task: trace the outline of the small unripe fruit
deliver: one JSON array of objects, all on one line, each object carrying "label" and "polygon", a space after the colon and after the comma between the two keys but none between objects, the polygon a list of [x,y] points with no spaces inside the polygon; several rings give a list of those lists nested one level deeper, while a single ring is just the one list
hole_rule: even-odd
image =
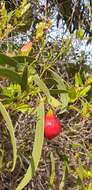
[{"label": "small unripe fruit", "polygon": [[45,120],[44,131],[44,135],[47,139],[51,139],[59,135],[61,131],[61,123],[59,119],[58,117],[57,119],[57,117],[53,112],[52,110],[49,110],[45,116]]},{"label": "small unripe fruit", "polygon": [[32,41],[28,42],[22,46],[21,51],[23,53],[30,51],[32,48],[32,42],[30,42]]}]

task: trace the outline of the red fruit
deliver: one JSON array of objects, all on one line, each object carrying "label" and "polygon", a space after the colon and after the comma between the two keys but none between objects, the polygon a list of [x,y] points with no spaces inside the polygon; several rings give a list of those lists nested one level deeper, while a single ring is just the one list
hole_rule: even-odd
[{"label": "red fruit", "polygon": [[44,131],[44,135],[47,139],[51,139],[57,136],[57,134],[58,136],[61,131],[61,125],[60,121],[57,117],[57,116],[54,115],[52,110],[51,110],[49,111],[48,111],[45,117],[45,122]]}]

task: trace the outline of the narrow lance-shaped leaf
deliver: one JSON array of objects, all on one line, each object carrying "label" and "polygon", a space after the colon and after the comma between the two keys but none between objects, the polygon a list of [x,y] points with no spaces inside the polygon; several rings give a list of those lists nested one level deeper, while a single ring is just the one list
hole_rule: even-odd
[{"label": "narrow lance-shaped leaf", "polygon": [[21,190],[27,185],[34,175],[39,163],[41,156],[42,149],[44,137],[44,106],[43,102],[41,102],[37,109],[38,122],[37,123],[35,134],[35,139],[33,149],[31,161],[26,173],[24,176],[24,177],[16,189],[17,190]]},{"label": "narrow lance-shaped leaf", "polygon": [[68,163],[65,161],[64,160],[63,167],[63,173],[61,182],[59,186],[59,190],[64,190],[65,186],[65,180],[67,176],[68,172]]},{"label": "narrow lance-shaped leaf", "polygon": [[13,58],[1,53],[0,54],[0,65],[5,66],[5,65],[9,65],[9,66],[17,68],[18,64],[19,64],[18,61]]},{"label": "narrow lance-shaped leaf", "polygon": [[45,84],[42,79],[41,80],[38,74],[36,74],[36,76],[35,74],[33,79],[35,83],[43,92],[47,97],[48,99],[50,96],[50,94],[49,90]]},{"label": "narrow lance-shaped leaf", "polygon": [[50,92],[46,85],[43,81],[44,80],[40,79],[40,78],[37,73],[36,76],[35,74],[33,79],[35,83],[42,91],[46,96],[48,100],[48,102],[51,106],[56,107],[62,106],[61,105],[61,101],[60,103],[57,99],[50,95]]},{"label": "narrow lance-shaped leaf", "polygon": [[54,157],[52,151],[50,155],[51,163],[51,170],[50,183],[51,188],[48,189],[50,190],[53,186],[54,188],[55,176],[56,178],[55,171],[55,162]]},{"label": "narrow lance-shaped leaf", "polygon": [[4,154],[4,150],[0,149],[0,171],[2,169],[3,165]]},{"label": "narrow lance-shaped leaf", "polygon": [[[58,89],[65,90],[67,90],[66,85],[64,83],[63,79],[55,72],[51,70],[50,71],[54,79],[57,83],[57,85]],[[69,99],[68,93],[61,93],[61,95],[62,107],[66,107],[68,105]]]},{"label": "narrow lance-shaped leaf", "polygon": [[6,123],[7,128],[8,128],[11,140],[12,147],[13,149],[13,165],[11,171],[13,171],[15,167],[17,156],[16,140],[14,133],[14,131],[13,127],[12,122],[9,115],[4,106],[0,101],[0,111]]},{"label": "narrow lance-shaped leaf", "polygon": [[24,91],[27,89],[28,85],[28,68],[27,64],[24,68],[22,76],[21,84],[21,88],[23,92]]},{"label": "narrow lance-shaped leaf", "polygon": [[30,7],[30,3],[28,3],[28,4],[23,7],[22,6],[21,16],[26,13],[26,10],[27,12]]},{"label": "narrow lance-shaped leaf", "polygon": [[50,93],[54,95],[57,94],[64,93],[68,93],[68,91],[67,90],[57,89],[50,89]]},{"label": "narrow lance-shaped leaf", "polygon": [[78,87],[83,85],[82,79],[80,73],[81,72],[79,72],[75,74],[75,86]]},{"label": "narrow lance-shaped leaf", "polygon": [[61,106],[61,102],[52,96],[51,95],[48,99],[49,104],[52,106],[56,108]]},{"label": "narrow lance-shaped leaf", "polygon": [[11,58],[20,64],[19,65],[18,67],[21,66],[22,63],[28,62],[32,63],[34,60],[35,59],[31,56],[15,56]]},{"label": "narrow lance-shaped leaf", "polygon": [[78,96],[86,96],[90,89],[91,89],[91,85],[87,85],[89,86],[83,88],[78,94]]},{"label": "narrow lance-shaped leaf", "polygon": [[12,70],[5,68],[0,68],[0,76],[8,78],[10,81],[16,83],[21,84],[21,76],[16,72]]}]

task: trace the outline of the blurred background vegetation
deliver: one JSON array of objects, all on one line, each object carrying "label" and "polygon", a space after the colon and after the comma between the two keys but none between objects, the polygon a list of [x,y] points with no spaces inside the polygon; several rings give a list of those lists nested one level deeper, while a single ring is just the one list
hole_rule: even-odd
[{"label": "blurred background vegetation", "polygon": [[[0,3],[0,111],[2,115],[0,115],[0,190],[19,190],[23,189],[42,190],[92,190],[92,64],[92,0],[10,0],[1,0]],[[63,131],[60,135],[51,141],[45,139],[43,144],[43,132],[42,130],[44,114],[51,107],[61,120]],[[31,154],[35,162],[35,166],[31,170],[32,160],[30,165]],[[21,48],[25,45],[26,43],[26,51],[23,52]],[[27,182],[23,177],[25,173],[27,177]],[[29,47],[27,42],[31,42]],[[21,183],[22,178],[24,180],[22,184]],[[40,161],[39,168],[38,166],[39,160]]]}]

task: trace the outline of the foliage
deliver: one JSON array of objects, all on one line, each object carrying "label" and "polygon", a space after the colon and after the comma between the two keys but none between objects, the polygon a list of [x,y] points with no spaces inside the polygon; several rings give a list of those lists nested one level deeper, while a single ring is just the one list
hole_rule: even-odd
[{"label": "foliage", "polygon": [[[31,182],[35,183],[35,176],[41,175],[41,166],[43,170],[48,169],[47,174],[45,170],[46,183],[48,184],[48,189],[57,189],[61,190],[66,189],[74,189],[92,190],[92,183],[91,185],[92,178],[91,164],[92,156],[92,148],[91,144],[92,140],[91,129],[92,121],[91,123],[92,113],[92,83],[91,68],[85,64],[85,59],[80,55],[78,60],[74,59],[74,64],[70,64],[71,53],[74,57],[73,48],[73,35],[63,38],[58,41],[48,41],[47,37],[52,27],[51,16],[49,11],[50,5],[53,13],[53,9],[54,1],[50,2],[47,1],[47,9],[41,11],[46,13],[44,16],[37,20],[33,29],[32,38],[30,42],[31,47],[28,46],[28,51],[23,54],[21,47],[14,48],[12,41],[12,48],[9,40],[11,35],[17,34],[17,30],[21,32],[22,27],[26,28],[26,19],[29,15],[30,9],[33,11],[32,7],[36,6],[35,1],[31,4],[30,1],[24,0],[20,1],[13,1],[13,7],[11,7],[4,1],[1,2],[0,11],[0,41],[1,45],[0,47],[1,51],[0,56],[0,111],[3,117],[0,123],[0,167],[1,183],[6,171],[10,177],[14,177],[12,172],[14,169],[14,175],[19,172],[9,185],[8,181],[4,183],[8,185],[7,189],[14,189],[19,190],[24,189],[27,184],[29,188],[33,189]],[[87,32],[88,26],[87,24],[84,31],[84,21],[89,25],[87,18],[85,18],[86,12],[85,2],[84,5],[85,12],[80,12],[81,16],[83,17],[81,21],[77,19],[75,14],[77,7],[77,11],[81,11],[81,1],[77,2],[74,6],[71,1],[62,1],[63,6],[62,14],[68,28],[72,33],[76,28],[76,38],[83,40],[85,36],[85,31]],[[50,141],[44,139],[44,119],[45,113],[50,107],[57,113],[61,120],[63,125],[63,131],[57,139]],[[10,172],[9,168],[12,156],[13,156],[12,169]],[[66,13],[66,9],[65,5],[69,6],[70,12]],[[8,135],[4,126],[4,119],[9,133]],[[71,21],[69,19],[72,14],[73,8],[75,8],[73,12],[74,16]],[[58,179],[58,172],[61,172],[59,181]],[[59,161],[60,168],[55,166]],[[68,178],[72,177],[74,184]],[[60,2],[58,0],[56,6],[58,7]],[[72,26],[71,22],[73,22],[73,31],[71,30]],[[12,146],[13,151],[7,146],[11,147]],[[6,43],[6,38],[8,42],[8,46]],[[30,24],[31,26],[32,21],[31,19]],[[90,35],[90,28],[88,32]],[[11,141],[8,140],[10,136]],[[27,42],[23,47],[27,45]]]},{"label": "foliage", "polygon": [[35,140],[33,149],[32,156],[30,163],[30,164],[24,177],[16,189],[16,190],[20,190],[24,188],[28,183],[30,181],[34,174],[37,169],[38,164],[40,160],[42,149],[43,142],[44,138],[44,105],[42,101],[37,109],[38,122],[36,127]]},{"label": "foliage", "polygon": [[[3,1],[1,2],[0,9],[0,39],[3,40],[4,38],[8,38],[7,37],[13,30],[18,29],[16,28],[22,25],[23,25],[23,20],[22,16],[26,14],[25,13],[29,10],[30,6],[30,2],[29,4],[27,0],[22,0],[24,1],[21,1],[20,5],[13,10],[10,10],[10,12],[8,8],[7,10],[6,3],[8,2]],[[22,17],[22,21],[21,19]]]},{"label": "foliage", "polygon": [[8,114],[8,113],[2,103],[0,101],[0,111],[3,117],[6,122],[6,124],[10,134],[12,146],[13,148],[13,165],[11,170],[12,172],[15,168],[17,156],[16,140],[15,138],[14,131],[11,120]]}]

